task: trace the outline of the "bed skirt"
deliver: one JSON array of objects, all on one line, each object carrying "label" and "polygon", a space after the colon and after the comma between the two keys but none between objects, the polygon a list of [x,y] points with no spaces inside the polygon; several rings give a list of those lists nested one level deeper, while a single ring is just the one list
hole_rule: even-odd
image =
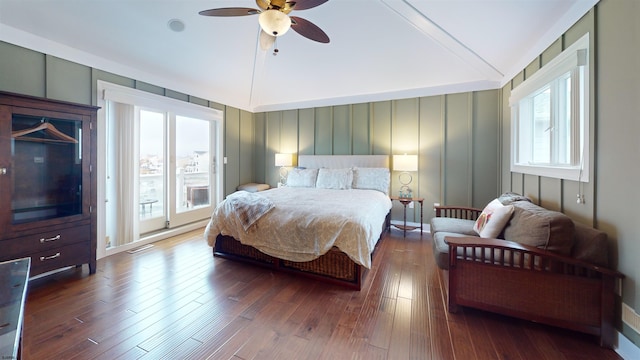
[{"label": "bed skirt", "polygon": [[[353,289],[360,290],[368,269],[354,262],[344,253],[335,247],[325,254],[314,260],[306,262],[295,262],[276,258],[263,253],[253,247],[241,244],[238,240],[232,237],[218,234],[212,255],[235,260],[252,263],[282,271],[294,273],[324,281],[343,285]],[[383,225],[381,234],[376,245],[376,250],[389,227],[390,221],[390,214],[388,214]],[[372,256],[376,253],[374,248]]]}]

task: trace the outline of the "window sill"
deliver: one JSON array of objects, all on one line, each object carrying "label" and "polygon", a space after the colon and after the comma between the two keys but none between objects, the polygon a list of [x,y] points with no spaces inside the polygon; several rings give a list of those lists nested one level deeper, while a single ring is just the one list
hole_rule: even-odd
[{"label": "window sill", "polygon": [[589,183],[589,171],[588,167],[581,168],[577,167],[562,167],[535,165],[531,165],[511,164],[511,172],[515,172],[532,175],[555,178],[567,180],[578,181]]}]

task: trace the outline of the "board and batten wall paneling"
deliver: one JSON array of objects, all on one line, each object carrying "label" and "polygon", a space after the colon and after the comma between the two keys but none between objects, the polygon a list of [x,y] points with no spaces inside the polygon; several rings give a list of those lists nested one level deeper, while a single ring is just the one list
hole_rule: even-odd
[{"label": "board and batten wall paneling", "polygon": [[332,155],[333,147],[333,113],[331,107],[315,108],[315,134],[314,139],[315,155]]},{"label": "board and batten wall paneling", "polygon": [[266,167],[266,156],[265,152],[266,146],[266,113],[254,114],[254,142],[252,148],[254,156],[254,169],[255,179],[252,180],[259,183],[268,183],[267,179],[268,179]]},{"label": "board and batten wall paneling", "polygon": [[332,107],[332,129],[333,133],[332,138],[333,147],[332,151],[332,155],[347,155],[352,154],[352,126],[350,106],[348,105],[343,105],[339,106]]},{"label": "board and batten wall paneling", "polygon": [[[288,110],[282,112],[282,117],[280,141],[278,152],[289,154],[298,154],[298,117],[297,110]],[[296,165],[296,159],[294,155],[293,162]]]},{"label": "board and batten wall paneling", "polygon": [[[419,131],[420,127],[419,110],[419,98],[410,99],[396,100],[392,102],[391,133],[391,144],[392,148],[391,155],[399,155],[403,154],[414,155],[418,155],[419,161]],[[397,196],[402,185],[399,180],[400,171],[392,171],[391,184],[391,194]],[[413,196],[420,197],[420,189],[417,185],[419,184],[420,172],[411,172],[412,182],[409,186],[412,190]],[[407,220],[413,222],[419,221],[419,208],[407,208]],[[392,216],[394,218],[401,218],[403,214],[404,208],[400,203],[394,201]]]},{"label": "board and batten wall paneling", "polygon": [[276,186],[280,179],[279,170],[275,165],[275,154],[280,152],[283,112],[272,112],[267,113],[266,122],[266,147],[265,152],[266,158],[265,162],[267,177],[267,182],[273,186]]},{"label": "board and batten wall paneling", "polygon": [[[608,233],[611,243],[613,265],[626,276],[623,281],[622,302],[640,314],[640,263],[638,259],[640,252],[638,229],[639,218],[636,205],[640,203],[640,191],[637,190],[640,177],[640,142],[638,141],[640,132],[640,73],[636,70],[640,62],[640,48],[636,45],[640,36],[640,25],[637,20],[640,16],[640,3],[636,1],[602,0],[597,7],[598,28],[596,40],[598,65],[597,114],[597,145],[596,202],[597,226]],[[621,332],[639,347],[640,341],[640,334],[623,323]]]},{"label": "board and batten wall paneling", "polygon": [[523,194],[528,197],[534,202],[539,204],[540,194],[540,189],[539,185],[540,177],[538,176],[527,174],[522,174],[523,186]]},{"label": "board and batten wall paneling", "polygon": [[[503,133],[502,156],[502,164],[506,165],[502,172],[502,178],[510,178],[510,184],[502,189],[526,195],[539,205],[547,205],[551,208],[565,213],[574,219],[589,224],[593,223],[594,219],[595,204],[593,204],[594,188],[592,175],[590,183],[582,183],[577,181],[548,178],[532,175],[510,172],[511,140],[511,133]],[[515,88],[538,71],[564,50],[587,32],[593,33],[595,26],[595,19],[592,11],[584,16],[562,36],[548,47],[511,81],[511,89]],[[591,104],[589,124],[590,129],[594,129],[595,119],[594,115],[595,103],[594,98],[595,61],[595,43],[592,37],[591,42],[590,62],[591,80]],[[510,110],[507,93],[509,89],[507,84],[503,90],[503,117],[509,121],[505,121],[504,128],[510,127]],[[595,144],[594,130],[590,130],[590,136],[591,148],[589,153],[594,154]],[[577,203],[577,194],[583,195],[586,202],[591,202],[590,205]],[[594,160],[590,159],[590,166],[592,174],[595,164]]]},{"label": "board and batten wall paneling", "polygon": [[420,196],[424,198],[424,206],[423,221],[428,222],[435,214],[433,207],[433,203],[443,203],[441,190],[442,186],[441,176],[442,164],[443,124],[444,96],[434,96],[428,97],[420,98],[420,111],[419,115],[420,119],[419,138],[419,172],[418,187],[420,192]]},{"label": "board and batten wall paneling", "polygon": [[544,177],[540,177],[540,194],[544,194],[544,197],[541,197],[539,205],[547,209],[557,211],[561,211],[562,197],[562,182],[552,178]]},{"label": "board and batten wall paneling", "polygon": [[45,74],[46,62],[46,56],[41,53],[15,45],[0,41],[0,90],[10,92],[40,97],[45,97],[46,93],[46,78]]},{"label": "board and batten wall paneling", "polygon": [[225,197],[230,194],[236,191],[236,188],[240,182],[240,170],[241,166],[240,161],[240,110],[236,109],[227,109],[225,116],[225,135],[227,139],[224,144],[227,161],[225,168],[225,183],[224,190]]},{"label": "board and batten wall paneling", "polygon": [[46,74],[47,78],[46,85],[46,97],[53,99],[84,104],[92,104],[91,94],[92,96],[91,85],[91,70],[89,67],[48,55],[47,54],[46,69]]},{"label": "board and batten wall paneling", "polygon": [[370,110],[369,104],[365,103],[363,104],[356,104],[352,105],[352,150],[354,155],[366,155],[371,154],[370,119],[369,108]]},{"label": "board and batten wall paneling", "polygon": [[239,169],[239,184],[254,182],[255,176],[254,154],[253,147],[253,143],[255,142],[254,131],[255,127],[253,114],[243,110],[239,110],[239,141],[238,148],[239,152],[238,157],[240,166]]},{"label": "board and batten wall paneling", "polygon": [[315,113],[313,109],[303,109],[298,111],[298,127],[299,131],[298,138],[298,154],[310,155],[314,155],[315,143]]},{"label": "board and batten wall paneling", "polygon": [[[499,105],[500,93],[498,90],[476,92],[472,94],[473,99],[472,118],[473,123],[472,132],[472,206],[482,208],[495,198],[495,193],[500,191],[499,180],[499,165],[500,154],[497,145],[500,141],[499,125],[500,111]],[[486,191],[493,188],[495,191]]]},{"label": "board and batten wall paneling", "polygon": [[[284,150],[297,140],[297,154],[335,155],[346,154],[418,154],[419,170],[413,174],[411,187],[415,195],[425,198],[423,221],[427,224],[433,215],[433,203],[447,203],[455,205],[483,207],[491,199],[497,196],[501,188],[499,139],[501,135],[500,90],[396,100],[318,108],[281,111],[256,114],[255,138],[265,138],[263,143],[255,146],[255,154],[266,159],[265,181],[274,187],[278,179],[278,169],[273,166],[273,153]],[[397,195],[401,185],[398,178],[399,173],[391,171],[391,195]],[[415,208],[407,210],[407,221],[420,222],[420,210]],[[394,220],[402,220],[402,207],[395,202],[392,214]]]},{"label": "board and batten wall paneling", "polygon": [[159,86],[158,86],[141,81],[135,81],[135,86],[134,86],[136,89],[161,96],[165,96],[165,89]]},{"label": "board and batten wall paneling", "polygon": [[471,148],[472,136],[471,131],[472,127],[470,103],[471,94],[467,93],[446,95],[445,131],[444,174],[445,187],[444,190],[444,203],[451,205],[471,205],[472,197],[471,191],[472,181],[472,146]]},{"label": "board and batten wall paneling", "polygon": [[371,128],[372,144],[372,155],[382,155],[391,153],[391,101],[385,101],[383,102],[376,102],[372,104],[372,114],[371,112],[372,119],[371,123],[372,129]]}]

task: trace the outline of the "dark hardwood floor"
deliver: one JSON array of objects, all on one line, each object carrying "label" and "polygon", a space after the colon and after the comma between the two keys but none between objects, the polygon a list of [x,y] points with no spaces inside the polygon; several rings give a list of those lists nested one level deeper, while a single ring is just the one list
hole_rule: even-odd
[{"label": "dark hardwood floor", "polygon": [[123,253],[99,260],[96,274],[89,277],[87,267],[72,269],[30,282],[26,308],[23,356],[27,359],[361,359],[620,359],[614,351],[600,348],[594,337],[470,309],[452,315],[446,311],[443,279],[433,260],[430,237],[411,232],[403,239],[401,231],[395,230],[385,237],[377,252],[363,288],[360,292],[262,268],[213,257],[200,230],[156,243],[153,248],[134,254]]}]

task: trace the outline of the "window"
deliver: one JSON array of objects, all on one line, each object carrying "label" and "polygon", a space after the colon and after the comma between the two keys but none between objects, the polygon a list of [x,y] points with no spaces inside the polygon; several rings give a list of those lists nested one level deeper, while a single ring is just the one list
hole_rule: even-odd
[{"label": "window", "polygon": [[512,136],[511,171],[542,176],[589,182],[588,156],[589,104],[589,69],[588,62],[589,38],[587,34],[560,54],[545,66],[512,91],[510,102],[512,118]]}]

